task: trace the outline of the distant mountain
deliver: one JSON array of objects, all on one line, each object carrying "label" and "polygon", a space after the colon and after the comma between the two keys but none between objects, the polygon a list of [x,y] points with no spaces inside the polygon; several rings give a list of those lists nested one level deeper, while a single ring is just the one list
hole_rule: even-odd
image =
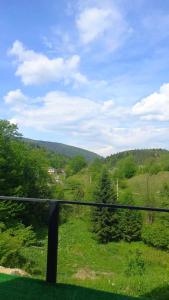
[{"label": "distant mountain", "polygon": [[88,161],[90,161],[96,158],[102,158],[102,157],[95,153],[87,150],[72,146],[60,143],[54,142],[43,141],[30,139],[26,138],[23,138],[24,141],[32,144],[36,146],[45,148],[47,150],[51,151],[64,155],[68,157],[73,157],[79,155],[83,156]]},{"label": "distant mountain", "polygon": [[133,156],[134,159],[137,164],[144,164],[145,162],[146,161],[150,159],[157,160],[161,158],[161,156],[165,155],[169,155],[169,151],[164,149],[138,149],[134,150],[130,150],[121,152],[114,154],[111,155],[106,158],[106,162],[110,164],[111,166],[115,166],[118,161],[128,156]]}]

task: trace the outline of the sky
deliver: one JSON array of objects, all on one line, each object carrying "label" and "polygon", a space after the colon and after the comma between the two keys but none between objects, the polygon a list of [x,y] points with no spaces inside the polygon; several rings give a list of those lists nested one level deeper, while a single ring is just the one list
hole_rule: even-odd
[{"label": "sky", "polygon": [[102,1],[94,0],[35,0],[8,0],[4,1],[0,0],[0,119],[6,119],[18,125],[19,130],[25,137],[68,144],[87,149],[104,156],[124,150],[146,148],[169,148],[169,0],[151,0],[106,0]]}]

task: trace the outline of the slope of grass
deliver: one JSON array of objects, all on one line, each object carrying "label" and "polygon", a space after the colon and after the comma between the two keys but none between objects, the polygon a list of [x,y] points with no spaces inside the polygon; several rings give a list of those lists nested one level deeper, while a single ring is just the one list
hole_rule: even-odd
[{"label": "slope of grass", "polygon": [[[58,277],[58,281],[61,283],[80,285],[89,288],[111,292],[119,294],[134,296],[148,295],[152,299],[165,300],[169,300],[169,290],[166,286],[169,281],[169,253],[148,247],[141,242],[130,243],[130,244],[122,242],[116,243],[110,243],[106,245],[99,245],[93,238],[88,226],[89,226],[85,219],[79,217],[66,223],[60,227],[59,244],[59,254]],[[37,265],[39,270],[36,275],[37,277],[41,278],[45,275],[46,261],[46,241],[43,248],[31,248],[24,249],[23,253],[27,259],[32,259]],[[144,270],[142,271],[136,261],[136,254],[138,250],[141,252],[141,258],[144,263]]]},{"label": "slope of grass", "polygon": [[152,200],[154,204],[160,206],[161,204],[160,190],[162,189],[164,184],[169,182],[169,172],[165,171],[166,172],[159,172],[159,173],[155,175],[156,174],[151,175],[145,174],[135,176],[128,180],[128,185],[132,191],[134,196],[134,199],[137,204],[144,204],[144,201],[145,203],[147,197],[148,197]]},{"label": "slope of grass", "polygon": [[123,296],[101,291],[94,290],[76,286],[60,284],[56,285],[51,285],[46,283],[39,280],[36,280],[6,275],[0,274],[0,299],[13,300],[29,300],[27,299],[36,300],[52,300],[56,299],[63,300],[87,300],[85,299],[92,300],[133,300],[137,298]]}]

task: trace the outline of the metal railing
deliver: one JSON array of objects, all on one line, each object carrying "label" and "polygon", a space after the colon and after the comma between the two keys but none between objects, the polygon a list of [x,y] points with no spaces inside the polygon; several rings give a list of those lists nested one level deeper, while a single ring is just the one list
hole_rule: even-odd
[{"label": "metal railing", "polygon": [[49,199],[31,198],[4,196],[0,196],[1,201],[11,200],[9,201],[29,202],[44,203],[48,203],[50,208],[48,226],[48,239],[47,256],[46,279],[47,282],[52,283],[57,283],[57,276],[58,254],[58,238],[59,230],[58,232],[59,222],[59,207],[62,205],[76,205],[96,207],[104,208],[121,209],[137,210],[142,211],[162,212],[169,213],[169,208],[159,208],[140,206],[125,205],[117,204],[109,204],[93,202],[75,201],[71,201],[55,199]]}]

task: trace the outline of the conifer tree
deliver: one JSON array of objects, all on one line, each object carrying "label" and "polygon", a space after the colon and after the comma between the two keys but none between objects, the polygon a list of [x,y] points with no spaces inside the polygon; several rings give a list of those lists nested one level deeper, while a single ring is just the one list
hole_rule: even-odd
[{"label": "conifer tree", "polygon": [[[141,238],[142,220],[142,216],[140,212],[139,211],[133,210],[124,209],[120,211],[119,216],[119,227],[121,238],[122,239],[128,242],[140,240]],[[131,191],[127,191],[124,196],[123,202],[127,205],[134,205],[132,197],[132,194],[129,192]]]},{"label": "conifer tree", "polygon": [[[117,213],[114,209],[110,208],[103,208],[97,207],[92,210],[92,225],[93,231],[95,234],[96,239],[101,243],[107,243],[114,240],[119,240],[120,237],[119,233],[118,222],[119,222]],[[94,194],[95,201],[99,203],[104,203],[111,204],[115,203],[116,199],[116,196],[113,190],[111,182],[109,176],[107,169],[103,169],[98,183],[96,187],[96,190]]]}]

